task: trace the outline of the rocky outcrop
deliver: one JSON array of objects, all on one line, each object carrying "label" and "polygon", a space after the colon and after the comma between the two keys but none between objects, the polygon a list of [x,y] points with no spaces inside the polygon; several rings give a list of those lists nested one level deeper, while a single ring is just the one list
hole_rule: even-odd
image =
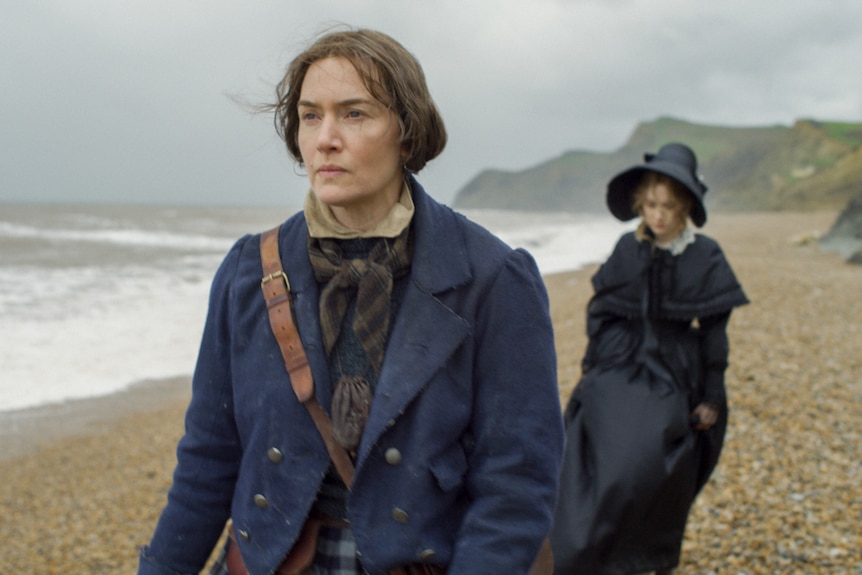
[{"label": "rocky outcrop", "polygon": [[825,249],[838,252],[849,262],[862,265],[862,192],[852,199],[838,217],[828,233],[821,239],[820,244]]}]

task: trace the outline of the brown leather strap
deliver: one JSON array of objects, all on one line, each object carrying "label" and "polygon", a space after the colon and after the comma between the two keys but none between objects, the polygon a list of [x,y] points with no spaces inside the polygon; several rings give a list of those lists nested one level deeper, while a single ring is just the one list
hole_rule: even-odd
[{"label": "brown leather strap", "polygon": [[337,441],[333,433],[331,420],[314,396],[312,396],[305,404],[315,423],[325,443],[331,459],[348,490],[351,486],[354,473],[354,466],[347,452]]},{"label": "brown leather strap", "polygon": [[[306,575],[311,573],[316,553],[319,531],[324,522],[312,516],[307,518],[306,522],[303,526],[301,531],[291,550],[282,562],[276,569],[274,575]],[[249,575],[248,569],[240,552],[237,542],[233,525],[231,524],[228,531],[230,541],[227,545],[227,551],[225,557],[225,565],[228,575]]]},{"label": "brown leather strap", "polygon": [[353,478],[354,466],[347,452],[336,440],[332,430],[332,422],[315,397],[313,379],[308,361],[292,316],[289,280],[283,269],[278,246],[278,238],[279,226],[262,234],[260,246],[263,275],[261,285],[269,314],[270,324],[283,356],[285,367],[290,376],[291,385],[298,399],[304,403],[325,443],[331,459],[343,481],[349,490]]},{"label": "brown leather strap", "polygon": [[290,375],[291,384],[298,399],[302,402],[314,397],[314,388],[312,374],[294,322],[292,317],[289,281],[282,268],[278,247],[278,227],[262,234],[260,247],[263,272],[261,286],[269,314],[271,328],[281,348],[286,370]]}]

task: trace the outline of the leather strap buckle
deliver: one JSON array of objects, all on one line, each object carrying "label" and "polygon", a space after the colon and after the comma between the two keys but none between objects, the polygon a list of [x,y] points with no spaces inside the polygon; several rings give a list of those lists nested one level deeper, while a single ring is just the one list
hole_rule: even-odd
[{"label": "leather strap buckle", "polygon": [[283,281],[288,292],[290,291],[290,285],[289,280],[287,276],[283,270],[278,270],[277,272],[271,273],[261,279],[261,287],[264,287],[268,283],[277,279],[281,278]]}]

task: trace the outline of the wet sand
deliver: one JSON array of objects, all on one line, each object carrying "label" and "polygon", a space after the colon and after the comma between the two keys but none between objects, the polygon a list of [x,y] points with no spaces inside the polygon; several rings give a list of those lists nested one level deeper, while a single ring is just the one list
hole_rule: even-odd
[{"label": "wet sand", "polygon": [[[862,267],[845,264],[837,254],[823,252],[809,239],[828,230],[836,213],[805,214],[713,214],[703,231],[720,242],[753,304],[735,311],[730,323],[731,364],[726,376],[732,415],[722,460],[691,514],[679,574],[862,573],[862,345]],[[147,543],[164,502],[175,460],[174,449],[183,429],[183,415],[189,395],[189,378],[146,383],[108,397],[0,414],[0,572],[44,574],[134,573],[137,562],[137,546]],[[596,265],[578,271],[547,276],[557,342],[561,401],[565,402],[580,374],[579,363],[586,344],[584,307],[592,292],[589,281]]]}]

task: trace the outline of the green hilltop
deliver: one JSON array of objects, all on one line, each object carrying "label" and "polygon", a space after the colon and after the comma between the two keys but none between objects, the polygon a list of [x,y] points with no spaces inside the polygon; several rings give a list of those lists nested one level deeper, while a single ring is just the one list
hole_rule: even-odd
[{"label": "green hilltop", "polygon": [[698,155],[700,172],[709,189],[706,199],[707,207],[724,211],[755,211],[842,209],[852,197],[862,193],[862,124],[798,119],[793,126],[731,127],[696,124],[673,118],[664,117],[653,121],[639,124],[623,146],[614,152],[567,151],[558,157],[521,171],[486,170],[479,174],[457,193],[452,205],[462,209],[482,208],[539,211],[605,212],[605,191],[607,182],[617,173],[642,161],[644,152],[655,152],[665,143],[676,141],[689,145]]}]

